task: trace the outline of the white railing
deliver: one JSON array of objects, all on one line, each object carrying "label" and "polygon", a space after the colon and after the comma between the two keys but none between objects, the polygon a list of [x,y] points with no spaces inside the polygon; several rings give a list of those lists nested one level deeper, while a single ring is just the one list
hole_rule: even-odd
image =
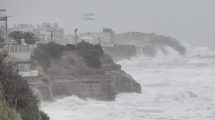
[{"label": "white railing", "polygon": [[28,72],[19,72],[19,74],[23,77],[29,77],[38,76],[38,70],[32,70]]}]

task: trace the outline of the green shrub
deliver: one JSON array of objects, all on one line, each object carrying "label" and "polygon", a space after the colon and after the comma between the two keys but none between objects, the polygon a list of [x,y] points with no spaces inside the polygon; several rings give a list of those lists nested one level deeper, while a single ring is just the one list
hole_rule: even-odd
[{"label": "green shrub", "polygon": [[10,108],[7,104],[7,103],[4,98],[2,94],[2,86],[0,82],[0,120],[21,120],[20,114],[17,113],[15,109],[16,108]]},{"label": "green shrub", "polygon": [[34,50],[33,60],[34,59],[38,61],[38,64],[39,62],[41,66],[42,65],[44,67],[49,67],[50,63],[50,58],[48,54],[47,56],[47,53],[42,49],[37,48],[37,49]]},{"label": "green shrub", "polygon": [[18,44],[21,44],[21,40],[23,37],[23,32],[21,31],[14,31],[8,34],[10,35],[8,35],[11,39],[15,40]]},{"label": "green shrub", "polygon": [[77,49],[79,50],[79,54],[83,57],[88,66],[98,68],[102,67],[101,66],[101,61],[100,57],[104,54],[103,50],[100,44],[94,45],[84,41],[81,42],[77,44]]},{"label": "green shrub", "polygon": [[44,120],[49,120],[50,119],[49,116],[45,113],[41,111],[40,110],[41,119]]},{"label": "green shrub", "polygon": [[39,102],[33,94],[33,93],[28,84],[26,80],[25,80],[19,75],[15,65],[6,61],[5,62],[6,55],[4,54],[0,54],[0,82],[2,85],[2,95],[6,101],[9,107],[14,108],[15,108],[17,112],[21,114],[22,120],[40,120],[41,118],[41,117],[38,106]]},{"label": "green shrub", "polygon": [[62,55],[64,50],[75,50],[79,51],[79,53],[84,59],[88,66],[89,65],[90,67],[94,67],[98,68],[101,67],[101,62],[100,58],[104,53],[102,48],[100,44],[94,45],[84,41],[82,41],[76,45],[68,44],[66,46],[62,46],[58,44],[52,42],[47,44],[39,44],[37,49],[34,50],[34,53],[33,58],[39,62],[40,64],[41,65],[45,67],[49,67],[51,59],[60,59]]},{"label": "green shrub", "polygon": [[60,45],[53,42],[49,42],[48,44],[40,44],[39,43],[38,48],[43,50],[47,55],[54,59],[59,59],[62,55],[63,50],[63,46]]},{"label": "green shrub", "polygon": [[4,42],[4,40],[0,35],[0,44]]},{"label": "green shrub", "polygon": [[96,44],[95,46],[94,44],[94,48],[99,52],[99,55],[104,55],[104,53],[103,49],[100,44]]},{"label": "green shrub", "polygon": [[85,61],[87,64],[88,65],[92,67],[97,67],[98,69],[101,65],[101,63],[99,51],[98,51],[95,49],[88,49],[90,50],[86,51],[80,53],[81,55],[85,60]]},{"label": "green shrub", "polygon": [[60,59],[63,53],[63,51],[64,47],[58,44],[51,42],[47,44],[40,44],[39,43],[38,48],[37,47],[34,51],[33,59],[37,60],[40,64],[41,65],[44,67],[49,67],[51,60],[52,59]]},{"label": "green shrub", "polygon": [[77,50],[77,49],[76,45],[71,44],[67,44],[64,48],[64,50]]}]

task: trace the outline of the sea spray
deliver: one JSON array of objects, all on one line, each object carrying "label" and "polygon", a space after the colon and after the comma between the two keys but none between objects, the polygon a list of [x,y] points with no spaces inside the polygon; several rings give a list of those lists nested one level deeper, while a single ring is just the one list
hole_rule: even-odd
[{"label": "sea spray", "polygon": [[[122,65],[122,69],[128,73],[141,84],[142,90],[142,94],[119,94],[115,102],[108,102],[92,100],[93,99],[82,100],[75,96],[59,99],[54,102],[43,103],[41,108],[49,114],[52,120],[91,120],[117,120],[121,119],[126,120],[140,120],[144,119],[149,120],[158,120],[162,119],[167,120],[177,119],[184,120],[210,120],[215,119],[215,86],[214,88],[215,80],[215,64],[214,59],[201,59],[187,56],[178,56],[173,53],[168,57],[161,55],[154,58],[144,57],[146,56],[141,56],[117,62]],[[200,63],[207,63],[200,66],[198,64]],[[198,63],[194,61],[198,59]]]}]

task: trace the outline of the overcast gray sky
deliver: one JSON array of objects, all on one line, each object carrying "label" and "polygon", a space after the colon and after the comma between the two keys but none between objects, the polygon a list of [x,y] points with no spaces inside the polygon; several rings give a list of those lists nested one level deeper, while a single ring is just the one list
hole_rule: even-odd
[{"label": "overcast gray sky", "polygon": [[[215,0],[0,0],[0,8],[4,8],[8,10],[8,15],[15,15],[8,20],[11,27],[14,24],[22,23],[26,23],[39,24],[43,22],[57,22],[65,29],[67,33],[72,33],[74,27],[78,27],[81,32],[88,31],[100,31],[103,27],[107,27],[111,28],[118,33],[132,31],[136,31],[149,33],[153,32],[159,34],[168,35],[173,37],[179,40],[191,42],[194,45],[209,46],[215,48]],[[82,20],[83,13],[95,13],[95,21],[86,21]]]}]

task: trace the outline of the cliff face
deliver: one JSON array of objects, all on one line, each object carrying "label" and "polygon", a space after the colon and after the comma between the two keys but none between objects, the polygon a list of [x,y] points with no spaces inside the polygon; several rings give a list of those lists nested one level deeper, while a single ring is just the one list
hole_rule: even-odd
[{"label": "cliff face", "polygon": [[55,60],[51,60],[50,66],[46,69],[42,68],[39,63],[35,63],[41,72],[40,78],[38,78],[37,83],[39,80],[42,84],[38,84],[32,80],[31,81],[32,86],[37,89],[37,93],[40,92],[41,97],[44,99],[48,99],[53,97],[61,96],[65,96],[76,95],[84,99],[88,97],[100,100],[114,100],[116,95],[123,92],[135,92],[140,93],[141,89],[140,84],[136,82],[133,78],[121,70],[121,66],[114,63],[111,57],[105,54],[101,58],[101,68],[97,68],[89,67],[84,60],[79,54],[78,51],[72,50],[74,51],[64,51],[63,56],[59,59]]}]

